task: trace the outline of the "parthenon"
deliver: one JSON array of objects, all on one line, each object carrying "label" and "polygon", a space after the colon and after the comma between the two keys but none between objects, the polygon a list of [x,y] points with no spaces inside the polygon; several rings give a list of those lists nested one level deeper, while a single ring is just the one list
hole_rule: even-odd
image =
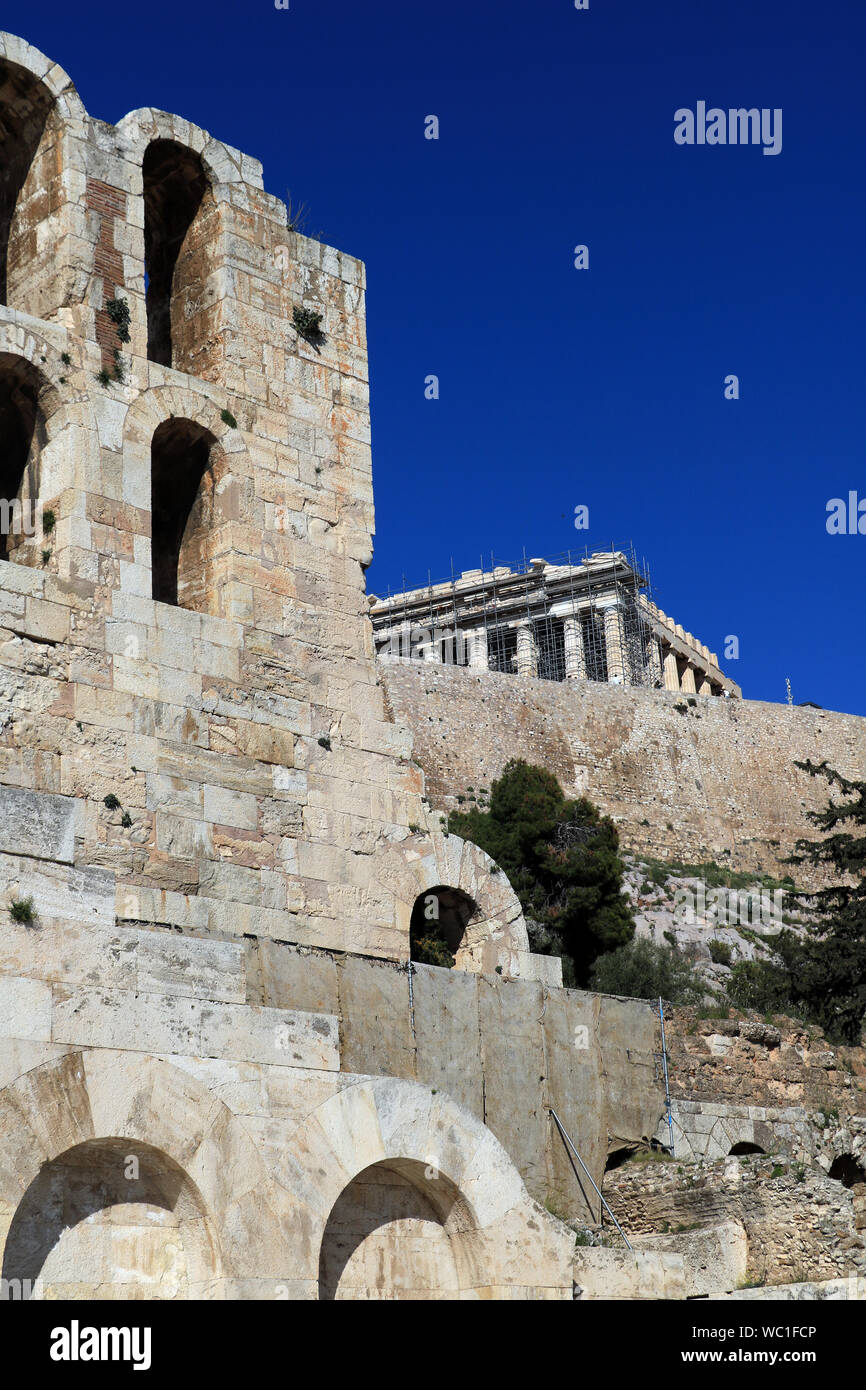
[{"label": "parthenon", "polygon": [[558,681],[590,680],[711,696],[741,697],[741,688],[720,670],[717,655],[654,604],[645,591],[648,582],[632,556],[616,550],[593,553],[572,564],[571,555],[552,562],[539,558],[516,565],[464,571],[454,579],[382,598],[370,595],[370,610],[377,650],[391,655]]}]

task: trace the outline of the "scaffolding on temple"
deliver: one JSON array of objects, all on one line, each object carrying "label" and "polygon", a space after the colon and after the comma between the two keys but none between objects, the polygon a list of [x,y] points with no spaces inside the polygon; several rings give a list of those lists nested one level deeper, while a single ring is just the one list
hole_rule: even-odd
[{"label": "scaffolding on temple", "polygon": [[574,677],[598,681],[648,686],[661,684],[661,670],[653,640],[653,614],[658,612],[652,600],[649,570],[645,561],[638,562],[633,545],[626,551],[562,553],[548,560],[522,558],[509,564],[498,563],[493,553],[477,570],[467,571],[440,582],[429,580],[423,589],[403,590],[382,600],[370,597],[378,643],[394,655],[559,681]]}]

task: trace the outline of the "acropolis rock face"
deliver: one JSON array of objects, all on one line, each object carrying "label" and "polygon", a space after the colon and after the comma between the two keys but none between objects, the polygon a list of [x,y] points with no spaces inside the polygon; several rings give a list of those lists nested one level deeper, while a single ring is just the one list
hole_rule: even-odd
[{"label": "acropolis rock face", "polygon": [[[357,259],[288,230],[285,206],[264,191],[260,164],[181,119],[153,110],[134,111],[113,128],[87,115],[66,73],[18,38],[0,34],[0,492],[5,512],[0,574],[0,1243],[4,1287],[56,1298],[573,1298],[574,1233],[552,1212],[597,1220],[596,1196],[581,1184],[549,1109],[554,1108],[599,1186],[611,1146],[651,1141],[664,1108],[657,1017],[650,1005],[562,989],[557,960],[532,955],[518,898],[485,853],[439,828],[406,724],[387,706],[364,586],[373,533],[364,268]],[[454,970],[409,965],[409,921],[418,899],[444,891],[469,904]],[[674,1255],[641,1263],[641,1290],[678,1289]],[[660,701],[650,690],[596,694]]]}]

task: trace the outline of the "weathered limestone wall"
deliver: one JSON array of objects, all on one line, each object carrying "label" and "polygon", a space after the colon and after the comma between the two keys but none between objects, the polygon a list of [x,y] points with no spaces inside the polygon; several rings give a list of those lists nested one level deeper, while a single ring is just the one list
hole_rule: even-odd
[{"label": "weathered limestone wall", "polygon": [[783,1110],[794,1106],[849,1117],[866,1113],[866,1062],[862,1049],[830,1046],[817,1028],[788,1023],[783,1028],[745,1019],[700,1019],[693,1008],[671,1007],[665,1013],[666,1040],[670,1058],[670,1086],[673,1097],[686,1101],[742,1105],[747,1098],[749,1105]]},{"label": "weathered limestone wall", "polygon": [[505,1147],[532,1195],[558,1212],[597,1217],[597,1200],[571,1161],[546,1107],[554,1106],[599,1186],[609,1148],[652,1137],[664,1104],[655,1058],[659,1046],[657,1017],[649,1005],[473,973],[420,965],[413,967],[411,998],[407,967],[250,937],[203,934],[115,922],[111,876],[104,870],[85,870],[0,853],[0,887],[26,882],[44,905],[36,925],[0,918],[0,1010],[6,1042],[0,1042],[0,1086],[15,1081],[28,1064],[88,1047],[171,1057],[176,1066],[239,1064],[263,1073],[290,1066],[302,1113],[305,1080],[310,1072],[401,1078],[448,1097],[491,1130]]},{"label": "weathered limestone wall", "polygon": [[742,1223],[748,1242],[748,1267],[750,1275],[769,1284],[828,1279],[866,1273],[866,1242],[856,1228],[852,1191],[814,1169],[798,1170],[757,1155],[744,1158],[731,1158],[697,1168],[683,1168],[675,1162],[628,1163],[606,1175],[604,1194],[627,1233],[657,1233],[700,1224],[709,1226],[732,1220]]},{"label": "weathered limestone wall", "polygon": [[433,806],[454,810],[467,787],[488,788],[511,757],[542,764],[556,775],[567,795],[587,794],[617,821],[625,847],[662,859],[690,863],[712,860],[745,870],[762,869],[783,876],[792,871],[781,863],[799,836],[814,834],[803,813],[827,805],[826,784],[795,769],[794,760],[828,761],[845,776],[866,777],[866,719],[819,710],[577,682],[540,681],[384,656],[378,662],[392,718],[413,733],[413,756],[423,768]]},{"label": "weathered limestone wall", "polygon": [[260,998],[269,1005],[290,1010],[311,1009],[340,1018],[342,1067],[357,1072],[405,1077],[446,1092],[485,1123],[508,1149],[531,1194],[557,1211],[577,1216],[597,1214],[598,1201],[570,1158],[546,1107],[554,1107],[600,1187],[609,1148],[652,1136],[664,1105],[655,1059],[659,1046],[657,1016],[649,1004],[501,979],[498,975],[467,974],[424,965],[414,966],[411,1006],[405,967],[269,944],[260,961]]}]

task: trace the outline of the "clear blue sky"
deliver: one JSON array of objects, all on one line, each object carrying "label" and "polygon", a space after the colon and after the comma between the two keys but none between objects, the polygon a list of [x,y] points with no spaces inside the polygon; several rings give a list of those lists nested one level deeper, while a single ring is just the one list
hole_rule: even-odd
[{"label": "clear blue sky", "polygon": [[[500,560],[633,543],[649,559],[658,603],[721,655],[726,634],[740,637],[740,660],[722,663],[750,697],[784,702],[787,675],[796,700],[866,715],[866,647],[863,635],[866,536],[828,536],[826,501],[854,490],[866,500],[863,415],[864,183],[866,8],[861,0],[592,0],[586,12],[570,0],[293,0],[287,12],[264,0],[130,4],[47,0],[1,25],[21,33],[70,72],[90,113],[108,121],[148,104],[181,114],[263,161],[267,189],[308,202],[313,230],[367,262],[377,536],[368,585],[377,592],[478,565],[482,551]],[[783,108],[783,149],[775,158],[754,147],[680,147],[673,142],[674,111],[702,100],[715,106]],[[574,531],[574,507],[590,506],[590,531]],[[590,246],[590,270],[573,269],[573,247]],[[440,141],[424,140],[424,117],[440,117]],[[724,377],[739,375],[740,400],[724,400]],[[439,375],[441,399],[424,400],[424,379]]]}]

